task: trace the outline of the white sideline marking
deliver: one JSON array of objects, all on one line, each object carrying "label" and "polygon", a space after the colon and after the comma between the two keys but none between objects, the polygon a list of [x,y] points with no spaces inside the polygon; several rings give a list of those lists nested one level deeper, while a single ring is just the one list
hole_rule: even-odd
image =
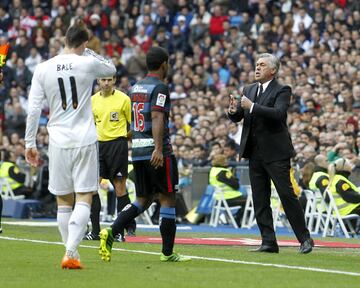
[{"label": "white sideline marking", "polygon": [[[2,223],[7,225],[22,226],[41,227],[57,227],[58,225],[56,221],[18,221],[14,222],[10,221],[2,221]],[[146,229],[148,228],[155,229],[159,229],[158,225],[138,224],[137,223],[137,227]],[[177,230],[192,230],[192,226],[179,226],[178,225]],[[99,223],[103,226],[109,226],[113,223],[105,222],[101,222]]]},{"label": "white sideline marking", "polygon": [[[260,266],[282,268],[287,269],[308,271],[335,274],[354,276],[360,276],[360,273],[354,272],[345,271],[328,269],[317,268],[313,267],[295,266],[271,263],[266,263],[247,261],[227,259],[196,256],[184,255],[191,258],[200,260],[221,262],[230,263],[251,265]],[[43,244],[60,245],[64,244],[61,242],[53,242],[49,241],[28,239],[20,238],[8,237],[0,236],[0,239],[8,240],[13,241],[18,241],[36,243]],[[156,255],[160,255],[160,253],[140,250],[134,250],[118,248],[114,248],[111,250],[120,251],[134,253],[147,254]],[[98,249],[98,247],[86,245],[80,245],[80,247],[95,249]]]}]

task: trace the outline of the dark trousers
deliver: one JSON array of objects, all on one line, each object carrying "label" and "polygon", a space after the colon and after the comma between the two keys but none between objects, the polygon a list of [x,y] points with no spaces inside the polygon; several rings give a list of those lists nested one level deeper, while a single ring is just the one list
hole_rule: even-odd
[{"label": "dark trousers", "polygon": [[284,160],[267,163],[257,158],[251,158],[249,161],[249,170],[253,201],[254,205],[255,215],[262,239],[262,244],[269,245],[276,245],[276,238],[273,223],[272,210],[270,205],[271,189],[271,180],[272,180],[282,203],[285,213],[298,240],[301,243],[310,237],[310,235],[305,223],[304,213],[302,209],[299,201],[293,190],[290,178],[290,160]]}]

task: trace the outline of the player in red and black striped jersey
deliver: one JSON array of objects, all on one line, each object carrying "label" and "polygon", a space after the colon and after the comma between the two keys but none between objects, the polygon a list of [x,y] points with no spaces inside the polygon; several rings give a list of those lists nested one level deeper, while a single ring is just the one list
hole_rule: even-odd
[{"label": "player in red and black striped jersey", "polygon": [[160,260],[166,262],[182,262],[190,259],[173,252],[176,229],[175,195],[178,187],[178,173],[176,160],[171,147],[168,127],[170,108],[170,100],[168,86],[163,82],[167,75],[168,65],[168,53],[160,47],[152,47],[147,54],[146,59],[149,74],[134,85],[130,94],[132,109],[132,121],[131,125],[132,135],[132,157],[135,175],[136,201],[126,206],[120,213],[111,228],[103,229],[100,233],[100,253],[103,261],[110,261],[113,235],[122,234],[127,224],[150,206],[156,193],[159,197],[160,205],[160,229],[163,245]]}]

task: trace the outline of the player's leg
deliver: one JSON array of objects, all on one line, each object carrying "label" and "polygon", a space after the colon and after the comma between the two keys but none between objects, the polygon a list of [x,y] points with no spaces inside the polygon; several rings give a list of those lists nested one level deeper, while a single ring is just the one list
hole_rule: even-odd
[{"label": "player's leg", "polygon": [[152,202],[152,197],[137,197],[135,202],[131,203],[124,207],[124,209],[118,214],[112,226],[101,230],[100,235],[100,242],[99,253],[103,261],[109,262],[111,259],[111,253],[115,235],[123,235],[125,227],[146,209],[147,209]]},{"label": "player's leg", "polygon": [[83,147],[72,149],[71,153],[73,160],[72,178],[74,189],[76,192],[76,200],[73,212],[69,220],[68,231],[68,237],[66,245],[66,254],[63,260],[63,264],[65,259],[70,259],[70,263],[65,261],[63,268],[76,269],[71,266],[72,260],[78,258],[78,254],[77,250],[80,243],[84,236],[86,228],[90,215],[90,209],[93,195],[98,189],[98,167],[97,162],[98,158],[97,147],[96,143]]},{"label": "player's leg", "polygon": [[159,259],[164,262],[183,262],[188,261],[191,259],[173,252],[173,249],[175,240],[176,230],[176,194],[178,187],[178,173],[176,160],[174,156],[168,156],[164,158],[164,162],[163,167],[157,169],[153,169],[152,178],[156,187],[159,192],[160,210],[160,231],[162,239],[162,253]]},{"label": "player's leg", "polygon": [[109,228],[101,230],[100,235],[100,247],[99,252],[103,261],[110,261],[111,257],[111,252],[114,236],[114,235],[123,234],[126,226],[140,214],[150,205],[152,201],[151,184],[150,178],[147,172],[148,161],[138,161],[134,163],[134,167],[136,180],[136,190],[137,198],[133,203],[126,205],[118,215],[112,226]]},{"label": "player's leg", "polygon": [[[57,218],[58,228],[65,246],[67,245],[69,232],[69,221],[72,214],[72,210],[74,203],[74,184],[73,184],[71,167],[73,162],[71,152],[72,149],[63,149],[49,145],[49,191],[57,197]],[[64,267],[64,261],[62,261],[61,266],[63,268],[69,268],[74,266],[70,259],[68,267]]]},{"label": "player's leg", "polygon": [[68,239],[68,228],[69,220],[71,216],[74,203],[74,193],[69,193],[71,194],[63,195],[59,195],[56,197],[57,201],[57,205],[58,209],[57,214],[57,220],[58,228],[62,238],[65,247]]},{"label": "player's leg", "polygon": [[73,212],[69,220],[68,231],[69,231],[68,240],[66,246],[66,254],[70,257],[74,257],[75,253],[76,255],[77,248],[84,236],[86,230],[86,226],[88,222],[90,215],[90,209],[93,195],[91,191],[86,193],[76,193],[76,201]]},{"label": "player's leg", "polygon": [[[131,203],[129,196],[126,190],[126,180],[127,178],[123,176],[124,177],[115,177],[112,182],[116,192],[117,200],[117,210],[119,214],[127,205]],[[133,220],[129,222],[129,224],[125,227],[127,231],[129,236],[135,236],[136,224],[136,222],[133,218]]]}]

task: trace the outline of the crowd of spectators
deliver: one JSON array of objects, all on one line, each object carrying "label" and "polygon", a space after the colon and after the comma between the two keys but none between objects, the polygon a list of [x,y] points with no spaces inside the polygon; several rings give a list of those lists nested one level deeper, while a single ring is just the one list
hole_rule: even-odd
[{"label": "crowd of spectators", "polygon": [[[170,54],[170,71],[168,79],[172,102],[170,130],[181,176],[189,179],[193,167],[209,165],[215,154],[225,153],[234,165],[239,164],[236,154],[241,135],[242,126],[230,122],[226,116],[229,94],[239,95],[240,88],[254,80],[254,64],[259,53],[268,52],[280,57],[282,65],[278,77],[279,81],[291,85],[293,93],[288,120],[292,138],[297,154],[293,163],[300,167],[320,153],[326,154],[332,159],[341,156],[349,159],[359,166],[360,138],[360,2],[356,0],[273,1],[259,0],[151,0],[103,0],[99,1],[81,0],[21,0],[2,0],[0,7],[0,45],[10,41],[11,49],[4,71],[5,79],[0,91],[1,149],[11,150],[20,163],[24,156],[24,136],[28,93],[33,71],[38,63],[60,53],[63,48],[63,37],[68,26],[79,18],[85,19],[90,31],[89,48],[113,60],[117,68],[118,88],[127,93],[136,80],[146,75],[145,54],[151,45],[158,45],[167,49]],[[45,103],[37,140],[45,155],[48,142],[46,127],[48,110]]]}]

